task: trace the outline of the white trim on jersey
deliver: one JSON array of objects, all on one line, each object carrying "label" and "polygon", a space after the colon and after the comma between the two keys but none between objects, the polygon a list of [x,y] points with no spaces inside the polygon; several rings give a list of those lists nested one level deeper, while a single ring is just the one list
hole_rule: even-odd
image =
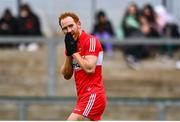
[{"label": "white trim on jersey", "polygon": [[90,43],[89,52],[95,52],[96,44],[96,39],[94,38],[90,38]]},{"label": "white trim on jersey", "polygon": [[99,53],[96,65],[102,65],[103,59],[103,51],[99,52]]},{"label": "white trim on jersey", "polygon": [[88,116],[89,112],[91,111],[92,107],[94,104],[96,98],[96,94],[91,94],[90,98],[89,99],[88,104],[87,104],[85,109],[83,113],[84,116]]}]

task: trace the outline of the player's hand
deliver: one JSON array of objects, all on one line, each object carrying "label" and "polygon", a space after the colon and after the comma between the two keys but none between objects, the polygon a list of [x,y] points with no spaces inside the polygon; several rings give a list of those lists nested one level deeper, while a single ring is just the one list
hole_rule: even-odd
[{"label": "player's hand", "polygon": [[77,48],[77,41],[75,40],[74,39],[72,34],[71,33],[67,33],[65,36],[65,45],[67,53],[67,56],[72,56],[75,52],[76,54]]}]

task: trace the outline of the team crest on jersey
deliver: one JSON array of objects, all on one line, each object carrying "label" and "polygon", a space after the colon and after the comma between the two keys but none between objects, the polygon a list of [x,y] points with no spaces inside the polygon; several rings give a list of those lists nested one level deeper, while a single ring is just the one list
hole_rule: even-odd
[{"label": "team crest on jersey", "polygon": [[72,66],[73,64],[73,69],[75,70],[79,70],[80,69],[80,65],[76,62],[77,61],[73,59]]}]

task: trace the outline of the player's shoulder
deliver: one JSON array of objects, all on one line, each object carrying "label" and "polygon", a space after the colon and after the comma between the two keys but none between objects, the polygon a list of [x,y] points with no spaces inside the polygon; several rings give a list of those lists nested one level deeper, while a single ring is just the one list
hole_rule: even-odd
[{"label": "player's shoulder", "polygon": [[98,38],[95,36],[85,32],[83,32],[83,45],[86,47],[88,47],[92,45],[92,46],[96,47],[97,46],[101,46],[101,44]]},{"label": "player's shoulder", "polygon": [[94,40],[98,40],[98,38],[91,34],[87,33],[84,31],[83,30],[83,34],[82,34],[84,39],[87,40],[92,40],[93,39]]},{"label": "player's shoulder", "polygon": [[95,42],[93,41],[98,42],[99,42],[99,39],[95,36],[90,34],[86,34],[88,35],[86,39],[87,42]]}]

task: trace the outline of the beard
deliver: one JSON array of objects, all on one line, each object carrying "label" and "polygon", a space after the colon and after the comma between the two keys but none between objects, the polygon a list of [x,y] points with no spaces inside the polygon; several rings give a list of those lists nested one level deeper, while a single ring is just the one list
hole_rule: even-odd
[{"label": "beard", "polygon": [[80,35],[80,32],[77,30],[74,34],[73,32],[73,36],[75,40],[79,40],[78,39]]}]

